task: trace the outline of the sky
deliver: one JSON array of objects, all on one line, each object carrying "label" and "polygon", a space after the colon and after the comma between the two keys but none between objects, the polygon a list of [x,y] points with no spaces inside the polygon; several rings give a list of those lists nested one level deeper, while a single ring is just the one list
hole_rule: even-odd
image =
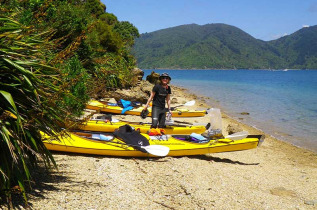
[{"label": "sky", "polygon": [[290,35],[303,27],[317,25],[317,0],[101,0],[107,7],[106,12],[112,13],[117,17],[119,21],[128,21],[138,28],[140,34],[181,25],[194,23],[199,25],[203,25],[213,23],[223,23],[237,27],[249,34],[255,38],[267,41],[276,39],[286,35]]}]

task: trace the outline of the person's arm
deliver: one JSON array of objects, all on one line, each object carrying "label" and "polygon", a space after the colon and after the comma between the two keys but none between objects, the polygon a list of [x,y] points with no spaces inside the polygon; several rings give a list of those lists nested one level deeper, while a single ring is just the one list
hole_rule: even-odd
[{"label": "person's arm", "polygon": [[147,109],[150,103],[153,99],[155,95],[155,92],[152,91],[150,96],[144,108],[145,109]]},{"label": "person's arm", "polygon": [[171,94],[171,89],[169,85],[168,88],[168,94],[166,98],[167,103],[169,112],[171,113],[171,108],[170,104],[171,102],[170,98]]},{"label": "person's arm", "polygon": [[166,98],[168,109],[171,114],[170,100],[170,94],[168,94]]}]

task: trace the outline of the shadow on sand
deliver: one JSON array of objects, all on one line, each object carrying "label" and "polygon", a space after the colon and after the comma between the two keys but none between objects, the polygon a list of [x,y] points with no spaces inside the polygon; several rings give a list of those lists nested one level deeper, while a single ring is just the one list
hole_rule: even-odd
[{"label": "shadow on sand", "polygon": [[[69,187],[79,185],[84,185],[88,184],[84,181],[82,182],[74,181],[71,177],[76,176],[70,172],[66,173],[62,173],[55,169],[50,170],[45,168],[44,166],[41,166],[32,172],[32,180],[29,186],[26,190],[27,194],[27,198],[32,200],[39,199],[44,199],[50,196],[50,192],[58,191],[61,190],[59,183],[67,183]],[[12,205],[10,208],[9,204],[4,202],[0,198],[0,209],[23,209],[28,208],[32,209],[33,207],[31,203],[25,203],[24,199],[21,193],[15,191],[12,195]],[[230,159],[226,158],[222,158],[203,155],[196,155],[194,156],[186,156],[186,158],[193,159],[197,159],[207,161],[224,163],[240,165],[257,165],[260,163],[246,163],[238,161],[234,161]],[[78,154],[74,154],[59,152],[53,152],[53,154],[66,154],[69,156],[76,156],[80,155],[82,156],[93,157],[97,159],[110,158],[114,158],[131,159],[131,157],[118,157],[104,156],[92,155]],[[146,157],[142,157],[140,158],[133,158],[133,159],[141,161],[166,162],[169,160],[165,157],[160,158]],[[167,157],[170,158],[185,158],[183,157]],[[89,183],[90,186],[93,183]]]},{"label": "shadow on sand", "polygon": [[207,161],[218,162],[231,164],[242,165],[259,165],[259,163],[246,163],[238,161],[234,161],[230,159],[226,158],[222,158],[209,156],[203,155],[197,155],[195,156],[189,156],[188,158],[194,159],[198,159]]},{"label": "shadow on sand", "polygon": [[[44,199],[49,197],[51,192],[54,192],[62,190],[60,183],[67,183],[67,185],[70,189],[74,186],[81,185],[88,185],[84,180],[79,182],[76,180],[75,182],[73,178],[71,178],[76,176],[76,174],[69,172],[59,172],[57,168],[46,169],[44,165],[40,163],[38,167],[31,171],[31,180],[29,184],[25,183],[26,190],[26,195],[28,200],[33,200]],[[11,206],[6,199],[0,199],[0,209],[34,209],[32,203],[28,202],[26,203],[22,194],[20,191],[16,190],[17,191],[12,191],[11,198]],[[52,154],[59,154],[71,156],[78,156],[82,154],[74,154],[58,152],[52,152]],[[81,156],[94,157],[97,159],[105,158],[106,156],[83,155]],[[58,167],[62,165],[57,163]],[[66,167],[71,167],[70,165]],[[92,185],[90,182],[89,185]],[[98,188],[98,186],[95,187]]]}]

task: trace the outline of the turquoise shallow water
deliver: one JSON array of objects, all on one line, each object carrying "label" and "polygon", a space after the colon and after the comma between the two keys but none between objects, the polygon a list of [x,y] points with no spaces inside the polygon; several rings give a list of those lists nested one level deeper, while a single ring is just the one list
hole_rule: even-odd
[{"label": "turquoise shallow water", "polygon": [[[154,70],[159,73],[168,72],[172,78],[171,84],[189,89],[191,92],[213,98],[210,103],[215,106],[219,106],[224,111],[237,119],[242,118],[243,122],[258,128],[275,137],[301,147],[317,152],[317,92],[317,70],[290,70],[286,71],[252,70]],[[153,70],[144,70],[146,77]],[[241,115],[241,112],[247,112],[251,115]]]}]

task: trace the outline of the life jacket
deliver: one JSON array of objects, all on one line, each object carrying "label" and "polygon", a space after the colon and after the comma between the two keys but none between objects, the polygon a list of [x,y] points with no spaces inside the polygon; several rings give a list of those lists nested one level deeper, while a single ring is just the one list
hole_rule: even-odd
[{"label": "life jacket", "polygon": [[114,135],[115,136],[126,143],[126,144],[131,146],[138,150],[143,151],[141,152],[146,152],[145,150],[140,147],[142,146],[146,146],[150,145],[148,139],[135,130],[129,125],[128,124],[121,126],[115,130]]},{"label": "life jacket", "polygon": [[160,128],[151,128],[148,133],[148,135],[153,136],[158,136],[165,135],[165,130]]}]

